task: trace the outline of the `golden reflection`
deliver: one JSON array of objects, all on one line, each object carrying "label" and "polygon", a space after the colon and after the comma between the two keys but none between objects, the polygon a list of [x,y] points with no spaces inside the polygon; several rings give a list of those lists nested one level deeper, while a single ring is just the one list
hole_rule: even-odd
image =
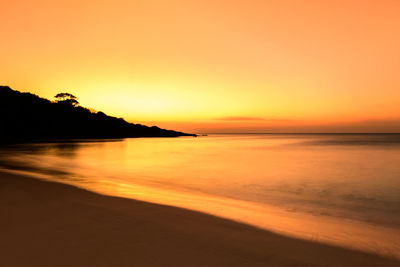
[{"label": "golden reflection", "polygon": [[173,139],[153,138],[128,139],[111,142],[75,142],[71,144],[38,144],[10,151],[6,160],[10,167],[23,166],[27,172],[71,184],[104,194],[125,197],[197,210],[254,225],[288,235],[331,243],[392,256],[400,257],[400,231],[399,182],[396,175],[399,171],[398,154],[400,147],[400,136],[394,135],[219,135],[195,138],[177,138]]}]

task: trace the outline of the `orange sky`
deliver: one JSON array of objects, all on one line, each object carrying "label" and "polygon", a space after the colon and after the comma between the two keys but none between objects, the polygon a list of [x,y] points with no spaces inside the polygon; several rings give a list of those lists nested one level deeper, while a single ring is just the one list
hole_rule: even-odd
[{"label": "orange sky", "polygon": [[1,1],[0,31],[3,37],[0,46],[0,83],[21,91],[28,91],[50,99],[61,90],[77,95],[82,105],[113,115],[123,117],[130,121],[195,132],[367,132],[400,131],[400,0],[388,0],[277,1],[159,0],[128,1],[116,0],[22,1]]}]

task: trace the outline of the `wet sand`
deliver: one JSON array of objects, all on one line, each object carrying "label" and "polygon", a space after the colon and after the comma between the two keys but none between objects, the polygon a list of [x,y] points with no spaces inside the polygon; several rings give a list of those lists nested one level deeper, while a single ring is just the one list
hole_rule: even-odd
[{"label": "wet sand", "polygon": [[286,237],[243,224],[198,212],[173,207],[154,204],[128,199],[106,196],[94,193],[65,184],[43,181],[19,175],[0,173],[0,266],[7,266],[400,266],[400,262],[367,253]]}]

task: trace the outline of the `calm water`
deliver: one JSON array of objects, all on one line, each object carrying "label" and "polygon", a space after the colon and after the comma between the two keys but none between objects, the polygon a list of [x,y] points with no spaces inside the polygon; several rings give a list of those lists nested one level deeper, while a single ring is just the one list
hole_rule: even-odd
[{"label": "calm water", "polygon": [[143,138],[122,140],[43,143],[11,145],[0,147],[0,168],[18,170],[38,174],[45,178],[54,179],[106,194],[135,198],[164,204],[173,205],[199,210],[248,223],[271,230],[291,235],[363,249],[397,257],[400,255],[400,135],[274,135],[249,134],[245,135],[214,135],[196,138]]}]

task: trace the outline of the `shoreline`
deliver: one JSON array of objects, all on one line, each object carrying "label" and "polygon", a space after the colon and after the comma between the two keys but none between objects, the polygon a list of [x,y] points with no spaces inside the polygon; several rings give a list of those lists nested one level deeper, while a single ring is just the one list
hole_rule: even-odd
[{"label": "shoreline", "polygon": [[147,185],[138,183],[134,185],[118,183],[114,184],[95,184],[95,186],[70,180],[67,174],[47,173],[34,173],[27,171],[4,169],[0,169],[0,173],[3,172],[36,178],[42,180],[70,185],[88,191],[107,196],[124,198],[199,212],[251,226],[286,237],[310,241],[373,254],[392,259],[400,260],[399,239],[400,229],[386,226],[371,224],[363,221],[346,218],[318,216],[302,212],[293,212],[283,207],[237,199],[228,198],[201,193],[188,190],[177,190],[173,188],[158,187],[154,185]]},{"label": "shoreline", "polygon": [[168,206],[117,197],[106,196],[65,184],[40,180],[26,176],[0,172],[0,205],[3,215],[0,224],[1,234],[0,249],[1,262],[5,266],[231,266],[400,266],[400,261],[362,252],[283,236],[244,224],[199,212]]}]

